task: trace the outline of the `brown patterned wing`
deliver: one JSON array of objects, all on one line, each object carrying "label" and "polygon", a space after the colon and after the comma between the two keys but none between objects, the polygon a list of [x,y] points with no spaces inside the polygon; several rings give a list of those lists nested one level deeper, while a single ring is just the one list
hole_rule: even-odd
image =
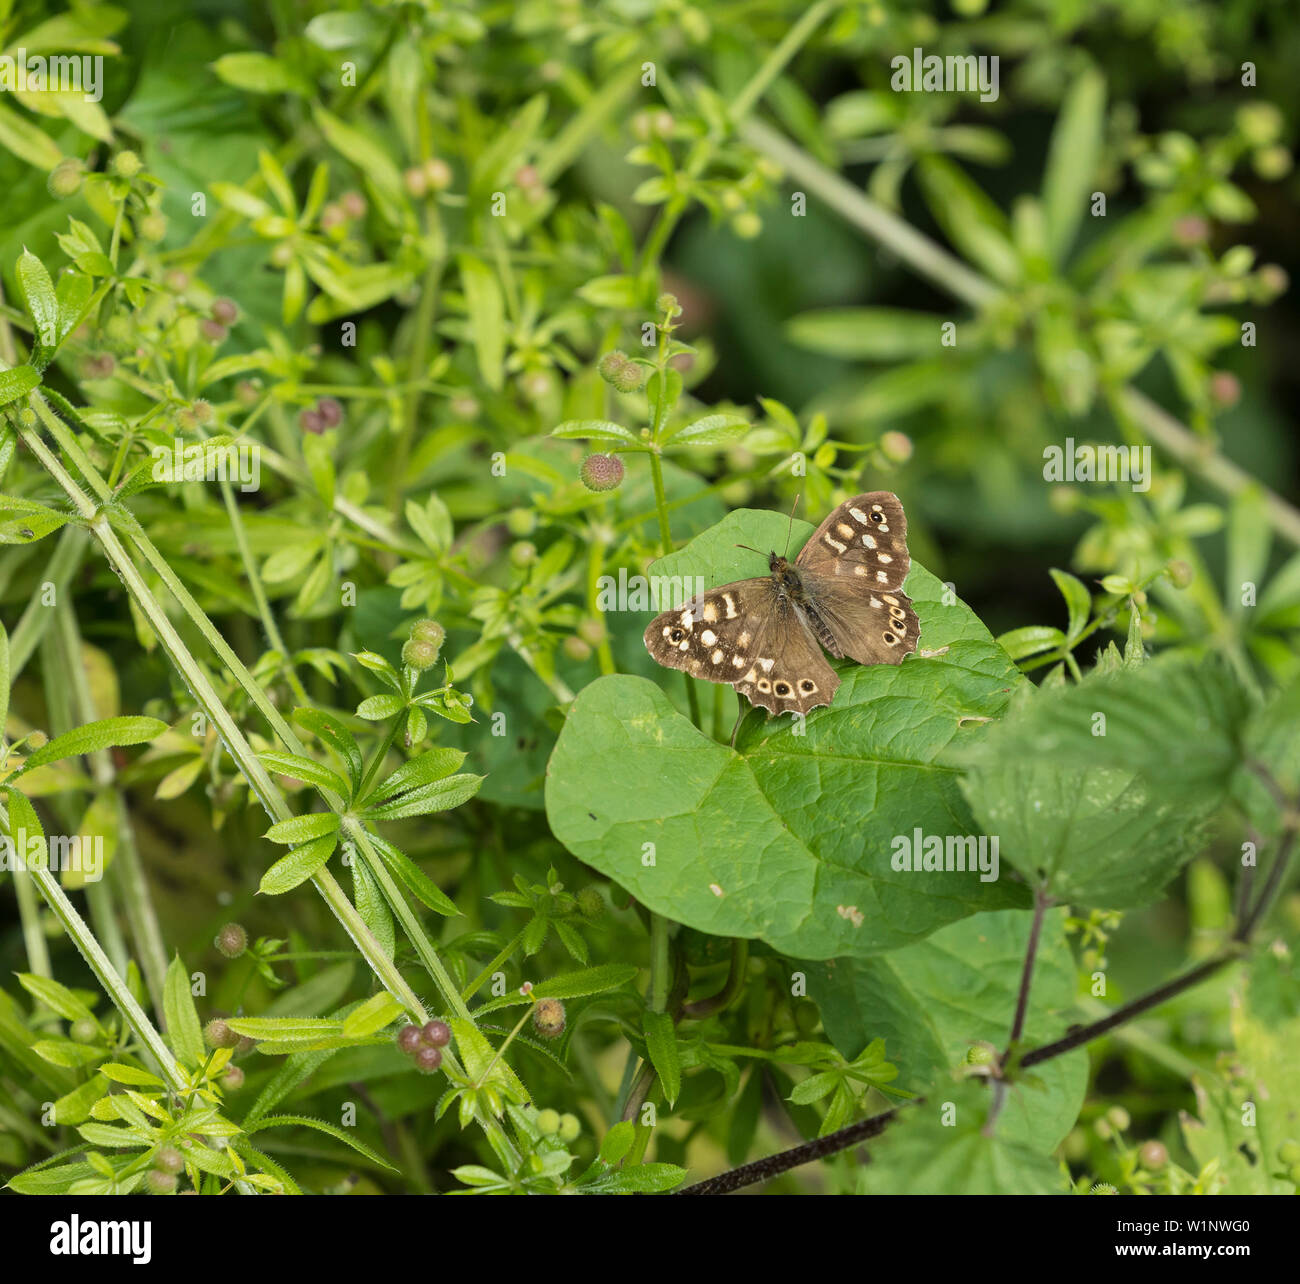
[{"label": "brown patterned wing", "polygon": [[919,639],[919,621],[908,596],[901,590],[910,569],[905,512],[897,496],[890,492],[871,492],[854,497],[836,508],[814,533],[796,560],[808,602],[824,624],[835,644],[827,648],[864,664],[901,663],[904,657],[916,650]]},{"label": "brown patterned wing", "polygon": [[646,629],[643,641],[656,662],[707,681],[729,684],[756,705],[775,713],[800,712],[830,703],[839,682],[811,631],[791,603],[779,599],[770,576],[726,584],[702,594],[679,609],[662,612]]}]

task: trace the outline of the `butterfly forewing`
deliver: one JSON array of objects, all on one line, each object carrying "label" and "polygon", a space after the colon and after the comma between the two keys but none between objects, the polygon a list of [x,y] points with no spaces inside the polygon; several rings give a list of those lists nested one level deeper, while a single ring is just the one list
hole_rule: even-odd
[{"label": "butterfly forewing", "polygon": [[920,625],[908,596],[901,590],[911,565],[906,542],[906,518],[900,500],[890,492],[873,492],[856,496],[837,507],[814,533],[796,560],[808,601],[828,629],[839,652],[863,664],[898,663],[917,648]]},{"label": "butterfly forewing", "polygon": [[653,658],[665,667],[677,668],[703,680],[731,684],[752,703],[777,713],[801,712],[829,703],[840,682],[811,632],[790,601],[781,599],[770,576],[727,584],[703,594],[677,610],[664,611],[645,629],[644,641]]}]

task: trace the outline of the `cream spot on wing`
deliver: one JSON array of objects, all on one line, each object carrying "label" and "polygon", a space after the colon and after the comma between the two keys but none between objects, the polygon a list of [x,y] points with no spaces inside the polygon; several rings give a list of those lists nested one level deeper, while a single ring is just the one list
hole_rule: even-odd
[{"label": "cream spot on wing", "polygon": [[887,582],[889,577],[886,572],[880,571],[876,571],[876,577],[879,582]]},{"label": "cream spot on wing", "polygon": [[732,660],[733,666],[737,668],[742,668],[745,663],[745,658],[739,655],[735,655]]},{"label": "cream spot on wing", "polygon": [[678,648],[680,651],[684,652],[688,650],[690,645],[689,640],[686,640],[681,643]]},{"label": "cream spot on wing", "polygon": [[845,552],[847,547],[844,543],[836,540],[827,532],[823,537],[825,543],[841,554]]},{"label": "cream spot on wing", "polygon": [[705,629],[701,635],[701,640],[704,645],[710,647],[714,645],[716,641],[716,634],[711,630]]},{"label": "cream spot on wing", "polygon": [[749,645],[751,638],[751,633],[747,630],[741,633],[738,639],[738,644],[741,648]]},{"label": "cream spot on wing", "polygon": [[703,606],[702,617],[705,622],[710,623],[716,622],[718,615],[716,604],[712,602],[708,602]]},{"label": "cream spot on wing", "polygon": [[712,663],[716,665],[720,663],[724,657],[724,653],[720,648],[712,652],[711,659]]},{"label": "cream spot on wing", "polygon": [[882,523],[877,526],[878,531],[888,534],[889,528],[888,524]]},{"label": "cream spot on wing", "polygon": [[876,541],[872,535],[868,534],[864,534],[862,537],[862,541],[865,547],[871,549],[875,549],[877,545]]},{"label": "cream spot on wing", "polygon": [[892,564],[893,558],[890,554],[880,553],[878,560],[883,564]]},{"label": "cream spot on wing", "polygon": [[870,603],[871,607],[879,609],[881,606],[881,600],[873,596],[870,599]]},{"label": "cream spot on wing", "polygon": [[689,629],[693,626],[693,615],[692,611],[688,610],[683,612],[679,618],[679,621],[682,626]]},{"label": "cream spot on wing", "polygon": [[849,510],[853,518],[864,525],[868,523],[869,519],[866,513],[862,510],[858,508],[852,508]]},{"label": "cream spot on wing", "polygon": [[793,697],[793,690],[789,683],[782,681],[777,681],[773,687],[774,693],[779,697],[784,699]]},{"label": "cream spot on wing", "polygon": [[866,576],[870,573],[869,568],[860,564],[858,564],[853,566],[853,573],[858,576]]},{"label": "cream spot on wing", "polygon": [[853,528],[847,523],[837,523],[837,530],[840,535],[845,538],[851,538],[854,533]]},{"label": "cream spot on wing", "polygon": [[898,606],[899,604],[897,597],[890,595],[882,595],[885,602],[891,606]]},{"label": "cream spot on wing", "polygon": [[759,658],[758,664],[763,668],[764,672],[770,672],[774,664],[774,659],[768,658]]},{"label": "cream spot on wing", "polygon": [[879,504],[872,504],[872,510],[878,512],[882,511],[882,506]]},{"label": "cream spot on wing", "polygon": [[757,672],[756,667],[751,666],[748,672],[743,677],[741,681],[746,683],[755,681]]},{"label": "cream spot on wing", "polygon": [[731,594],[725,593],[723,597],[725,605],[727,619],[735,619],[738,613]]}]

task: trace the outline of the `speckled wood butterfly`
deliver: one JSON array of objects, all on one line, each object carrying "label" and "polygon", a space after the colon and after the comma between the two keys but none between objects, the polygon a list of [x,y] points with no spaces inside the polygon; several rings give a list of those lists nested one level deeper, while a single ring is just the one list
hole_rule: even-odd
[{"label": "speckled wood butterfly", "polygon": [[822,523],[793,562],[771,551],[768,576],[743,580],[713,588],[676,609],[659,614],[644,632],[645,645],[656,662],[708,681],[733,685],[738,693],[774,713],[805,712],[830,703],[841,681],[821,652],[867,664],[898,664],[918,647],[919,621],[902,587],[910,567],[904,510],[897,496],[887,491],[858,495],[837,507]]}]

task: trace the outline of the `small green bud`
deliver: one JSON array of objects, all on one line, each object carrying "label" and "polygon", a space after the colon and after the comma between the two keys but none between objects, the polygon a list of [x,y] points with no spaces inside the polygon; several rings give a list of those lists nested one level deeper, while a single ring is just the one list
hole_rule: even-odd
[{"label": "small green bud", "polygon": [[591,646],[575,634],[565,638],[562,645],[565,655],[570,659],[576,662],[582,662],[588,660],[592,653]]},{"label": "small green bud", "polygon": [[426,618],[415,622],[410,628],[409,634],[410,638],[422,642],[428,643],[440,650],[444,642],[446,634],[445,628],[439,623],[432,619]]},{"label": "small green bud", "polygon": [[605,354],[600,360],[597,367],[600,377],[609,383],[613,384],[616,377],[629,363],[629,357],[621,351],[615,350]]},{"label": "small green bud", "polygon": [[425,162],[423,169],[426,182],[430,190],[435,191],[446,190],[453,182],[453,173],[447,162],[439,158],[432,158]]},{"label": "small green bud", "polygon": [[899,431],[892,430],[884,433],[880,439],[880,447],[882,454],[891,462],[901,464],[907,462],[913,454],[913,443],[909,436]]},{"label": "small green bud", "polygon": [[1277,1153],[1279,1160],[1285,1165],[1300,1163],[1300,1143],[1293,1139],[1288,1139],[1279,1146]]},{"label": "small green bud", "polygon": [[1143,1167],[1151,1171],[1156,1171],[1164,1167],[1168,1161],[1168,1151],[1164,1144],[1157,1140],[1148,1140],[1139,1149],[1139,1157]]},{"label": "small green bud", "polygon": [[559,1139],[567,1145],[577,1139],[581,1132],[581,1123],[575,1114],[565,1113],[560,1117]]},{"label": "small green bud", "polygon": [[143,167],[142,162],[138,154],[130,150],[123,150],[113,158],[112,167],[116,175],[129,180],[138,175]]},{"label": "small green bud", "polygon": [[512,545],[509,556],[512,565],[518,569],[525,569],[533,564],[537,559],[537,550],[535,545],[528,541],[519,541]]},{"label": "small green bud", "polygon": [[30,749],[35,750],[42,748],[48,743],[48,736],[42,731],[36,730],[29,733],[27,740],[27,744]]},{"label": "small green bud", "polygon": [[216,1049],[220,1048],[233,1049],[240,1043],[240,1036],[231,1029],[225,1020],[217,1017],[208,1022],[203,1031],[204,1038],[209,1047]]},{"label": "small green bud", "polygon": [[1165,572],[1171,583],[1176,589],[1186,589],[1190,584],[1194,576],[1193,568],[1185,561],[1180,559],[1173,559],[1166,565]]},{"label": "small green bud", "polygon": [[154,1158],[153,1167],[158,1171],[175,1174],[181,1172],[184,1166],[184,1158],[180,1150],[172,1146],[165,1146],[158,1151]]},{"label": "small green bud", "polygon": [[993,1049],[983,1044],[973,1044],[967,1049],[966,1062],[971,1065],[992,1065],[996,1057]]},{"label": "small green bud", "polygon": [[1107,1118],[1117,1131],[1123,1132],[1131,1126],[1131,1119],[1127,1110],[1121,1106],[1114,1106],[1105,1113]]},{"label": "small green bud", "polygon": [[656,311],[665,315],[670,319],[680,314],[681,310],[679,301],[675,295],[670,292],[662,292],[656,300]]},{"label": "small green bud", "polygon": [[240,1066],[230,1065],[222,1076],[221,1082],[228,1091],[237,1091],[243,1086],[245,1079],[245,1072]]},{"label": "small green bud", "polygon": [[596,921],[604,915],[606,908],[605,901],[598,888],[592,884],[581,889],[576,895],[576,901],[580,914],[589,921]]},{"label": "small green bud", "polygon": [[617,371],[609,382],[618,391],[625,394],[629,394],[639,390],[643,387],[646,377],[646,369],[638,363],[629,360]]},{"label": "small green bud", "polygon": [[174,1193],[178,1181],[174,1174],[153,1168],[146,1175],[146,1184],[151,1194],[165,1195]]},{"label": "small green bud", "polygon": [[506,521],[507,530],[513,535],[520,538],[526,537],[534,533],[538,524],[537,515],[528,509],[513,509],[507,514]]},{"label": "small green bud", "polygon": [[75,1042],[82,1044],[89,1044],[95,1042],[99,1036],[99,1030],[98,1023],[92,1019],[82,1018],[73,1022],[69,1029],[69,1037]]},{"label": "small green bud", "polygon": [[161,242],[165,237],[167,232],[168,222],[165,216],[154,210],[141,219],[138,225],[138,230],[141,237],[146,240],[155,243]]},{"label": "small green bud", "polygon": [[536,1121],[536,1125],[540,1133],[547,1136],[554,1135],[560,1130],[561,1118],[559,1112],[550,1108],[539,1111]]},{"label": "small green bud", "polygon": [[437,661],[439,649],[435,644],[412,637],[403,644],[401,655],[403,664],[417,671],[423,671],[433,666]]},{"label": "small green bud", "polygon": [[81,189],[84,173],[82,163],[78,160],[69,158],[62,161],[52,169],[47,179],[47,191],[53,199],[66,199],[75,195]]}]

